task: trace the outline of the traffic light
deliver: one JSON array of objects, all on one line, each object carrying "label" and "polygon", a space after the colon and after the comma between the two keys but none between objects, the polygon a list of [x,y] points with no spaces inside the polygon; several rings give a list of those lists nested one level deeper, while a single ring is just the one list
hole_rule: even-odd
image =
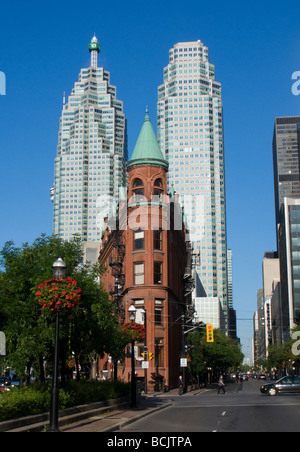
[{"label": "traffic light", "polygon": [[207,341],[209,343],[215,342],[214,341],[213,325],[212,324],[208,324],[209,325],[206,325]]}]

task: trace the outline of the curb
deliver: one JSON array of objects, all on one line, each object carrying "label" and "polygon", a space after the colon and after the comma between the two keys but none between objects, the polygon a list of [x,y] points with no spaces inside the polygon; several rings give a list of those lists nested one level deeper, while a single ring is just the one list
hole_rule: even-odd
[{"label": "curb", "polygon": [[[100,413],[129,406],[130,400],[126,397],[118,399],[110,400],[102,402],[97,402],[86,405],[81,405],[65,409],[66,410],[60,410],[58,423],[60,428],[61,427],[67,424],[85,419],[94,415]],[[40,432],[49,422],[49,413],[43,413],[45,414],[35,415],[4,421],[0,423],[0,432]]]},{"label": "curb", "polygon": [[105,433],[116,432],[120,430],[124,427],[139,420],[158,412],[168,408],[174,404],[170,402],[168,403],[162,405],[162,406],[146,410],[145,411],[145,412],[139,414],[131,418],[124,421],[122,421],[114,425],[98,431],[98,433]]}]

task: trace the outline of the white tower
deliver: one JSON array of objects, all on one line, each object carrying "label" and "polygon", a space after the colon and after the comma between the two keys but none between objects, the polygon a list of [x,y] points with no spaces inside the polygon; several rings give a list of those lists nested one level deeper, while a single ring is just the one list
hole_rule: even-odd
[{"label": "white tower", "polygon": [[99,51],[100,53],[100,45],[96,36],[94,35],[90,44],[89,45],[89,50],[91,54],[91,67],[96,68],[97,68],[98,56]]},{"label": "white tower", "polygon": [[66,241],[72,240],[77,233],[84,243],[86,260],[96,263],[101,240],[103,219],[110,205],[110,200],[114,200],[118,204],[119,188],[125,186],[126,180],[125,163],[127,159],[127,122],[123,109],[123,102],[117,99],[117,88],[110,84],[110,73],[101,67],[97,67],[97,57],[100,47],[95,36],[89,47],[92,59],[92,66],[82,69],[69,97],[64,102],[60,120],[57,153],[55,160],[54,184],[50,194],[53,201],[53,232],[59,237]]},{"label": "white tower", "polygon": [[225,187],[223,121],[223,110],[221,90],[221,84],[215,80],[215,67],[209,60],[208,48],[200,41],[176,43],[169,53],[169,64],[164,69],[164,82],[158,89],[158,122],[157,127],[159,144],[164,155],[169,164],[168,182],[180,195],[179,201],[183,203],[191,237],[195,252],[201,252],[201,266],[195,268],[199,279],[199,297],[218,297],[222,305],[226,319],[227,317],[227,247],[226,224]]}]

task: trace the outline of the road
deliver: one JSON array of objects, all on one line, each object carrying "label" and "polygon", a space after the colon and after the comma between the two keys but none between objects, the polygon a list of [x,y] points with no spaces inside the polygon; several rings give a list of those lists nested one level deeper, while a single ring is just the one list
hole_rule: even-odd
[{"label": "road", "polygon": [[172,406],[158,413],[130,425],[121,432],[174,432],[178,433],[199,432],[300,432],[300,395],[281,395],[274,397],[261,395],[259,389],[261,382],[251,379],[247,382],[228,385],[226,394],[217,395],[217,390],[208,389],[201,392],[197,391],[180,396],[175,395],[167,398],[173,401]]}]

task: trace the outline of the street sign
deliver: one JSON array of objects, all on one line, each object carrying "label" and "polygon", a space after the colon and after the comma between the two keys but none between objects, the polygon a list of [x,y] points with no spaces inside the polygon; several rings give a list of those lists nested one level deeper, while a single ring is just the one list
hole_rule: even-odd
[{"label": "street sign", "polygon": [[188,363],[187,365],[187,358],[181,358],[180,361],[180,367],[187,367]]},{"label": "street sign", "polygon": [[149,369],[149,362],[147,361],[142,361],[142,368],[145,369]]}]

